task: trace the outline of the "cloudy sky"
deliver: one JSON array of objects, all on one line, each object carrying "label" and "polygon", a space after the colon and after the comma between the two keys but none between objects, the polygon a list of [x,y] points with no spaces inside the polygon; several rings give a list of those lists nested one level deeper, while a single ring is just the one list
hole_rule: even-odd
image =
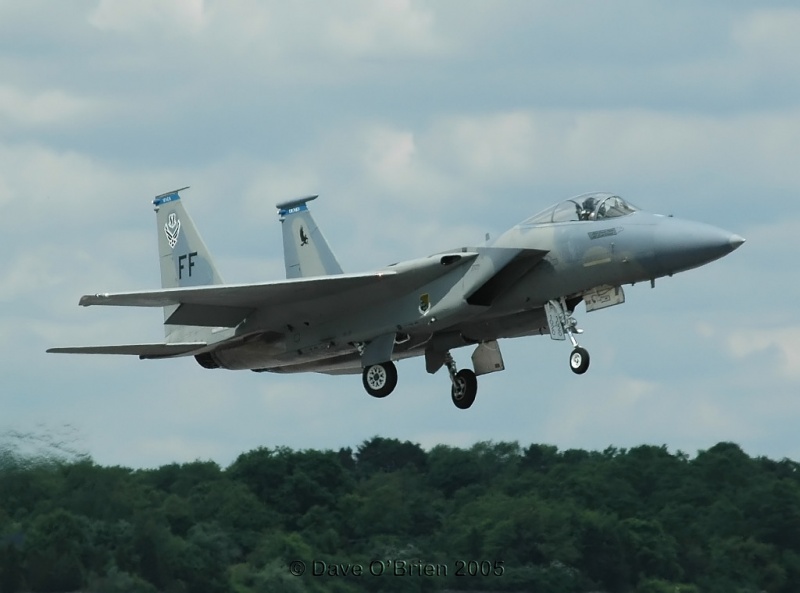
[{"label": "cloudy sky", "polygon": [[[319,449],[356,445],[376,434],[432,445],[506,440],[595,449],[652,443],[693,454],[723,440],[738,441],[749,454],[800,459],[800,279],[797,272],[800,223],[800,11],[793,2],[496,1],[352,0],[335,1],[93,0],[62,2],[0,0],[0,436],[29,432],[63,438],[101,463],[146,467],[201,458],[229,464],[238,453],[261,445]],[[263,281],[283,278],[281,236],[274,203],[315,192],[314,214],[346,271],[356,272],[462,245],[476,244],[561,199],[590,190],[615,191],[644,209],[715,224],[748,239],[740,250],[704,268],[627,290],[626,305],[578,317],[593,367],[580,378],[568,370],[569,345],[542,337],[503,342],[507,371],[482,377],[477,403],[466,413],[452,406],[446,374],[426,375],[422,359],[401,361],[399,388],[383,401],[366,396],[358,376],[276,375],[201,369],[192,358],[169,361],[44,354],[47,347],[162,340],[161,311],[76,306],[84,293],[158,288],[159,280],[152,196],[188,184],[184,199],[227,282]],[[471,351],[453,353],[466,366]]]}]

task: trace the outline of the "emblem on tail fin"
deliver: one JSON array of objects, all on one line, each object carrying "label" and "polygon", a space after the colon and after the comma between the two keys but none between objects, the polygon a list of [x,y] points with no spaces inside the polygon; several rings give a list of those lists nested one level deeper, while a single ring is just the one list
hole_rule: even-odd
[{"label": "emblem on tail fin", "polygon": [[170,213],[167,222],[164,227],[165,232],[169,246],[173,249],[177,243],[181,224],[175,213]]},{"label": "emblem on tail fin", "polygon": [[308,237],[307,236],[304,231],[304,229],[301,225],[299,232],[301,242],[301,246],[307,245],[309,241]]}]

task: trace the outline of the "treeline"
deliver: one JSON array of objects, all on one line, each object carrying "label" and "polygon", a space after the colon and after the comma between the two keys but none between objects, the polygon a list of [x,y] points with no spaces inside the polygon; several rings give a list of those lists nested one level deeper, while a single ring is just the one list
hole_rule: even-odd
[{"label": "treeline", "polygon": [[27,460],[16,454],[0,455],[0,591],[138,593],[202,593],[414,591],[466,590],[553,593],[587,592],[686,593],[800,592],[800,472],[796,461],[749,457],[734,443],[721,443],[692,457],[655,446],[588,452],[535,444],[524,449],[515,443],[480,443],[468,449],[440,446],[427,451],[413,443],[375,437],[353,450],[325,451],[260,448],[243,454],[227,468],[203,461],[143,470],[100,466],[87,459],[64,461]]}]

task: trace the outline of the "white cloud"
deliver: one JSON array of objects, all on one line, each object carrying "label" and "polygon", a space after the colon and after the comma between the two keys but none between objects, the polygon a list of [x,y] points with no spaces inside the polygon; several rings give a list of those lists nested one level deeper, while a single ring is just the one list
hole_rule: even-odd
[{"label": "white cloud", "polygon": [[[111,56],[99,62],[119,66],[125,71],[151,77],[160,84],[160,73],[168,73],[170,78],[185,79],[180,73],[190,72],[205,79],[196,81],[206,99],[228,99],[226,91],[234,80],[253,88],[282,84],[283,90],[298,83],[314,87],[325,84],[337,87],[373,72],[377,62],[436,56],[446,52],[448,44],[435,26],[435,11],[422,4],[405,0],[350,0],[333,4],[304,0],[293,2],[242,0],[183,0],[167,3],[152,0],[130,3],[123,0],[102,0],[86,19],[96,31],[122,33],[122,39],[108,39]],[[210,88],[203,82],[225,81],[219,88]]]},{"label": "white cloud", "polygon": [[734,24],[731,31],[732,38],[745,52],[753,68],[755,74],[763,74],[765,70],[771,72],[779,71],[782,76],[797,77],[797,71],[800,66],[800,38],[797,33],[800,28],[800,9],[788,8],[758,8],[740,17]]},{"label": "white cloud", "polygon": [[747,172],[751,179],[788,187],[800,183],[800,172],[792,162],[792,146],[800,145],[800,111],[744,115],[702,115],[639,109],[563,110],[535,109],[486,115],[469,115],[445,119],[434,132],[440,153],[451,155],[464,174],[485,178],[540,179],[591,179],[610,186],[623,176],[641,176],[653,181],[665,181],[688,173],[701,174],[730,175],[732,171]]},{"label": "white cloud", "polygon": [[56,274],[56,260],[52,257],[49,249],[44,249],[40,246],[34,246],[34,248],[7,262],[8,266],[0,269],[0,302],[8,303],[14,300],[36,292],[50,290],[59,283]]},{"label": "white cloud", "polygon": [[247,172],[248,176],[242,198],[243,202],[252,221],[261,226],[268,224],[276,225],[277,218],[275,204],[303,196],[318,194],[322,185],[313,163],[253,163],[252,169]]},{"label": "white cloud", "polygon": [[456,176],[445,174],[441,169],[440,155],[426,145],[425,130],[416,131],[377,124],[363,126],[357,135],[354,156],[362,165],[362,174],[370,185],[369,189],[373,195],[388,197],[395,203],[406,207],[423,208],[429,214],[443,211],[458,199],[462,200],[470,198],[458,192],[461,185]]},{"label": "white cloud", "polygon": [[105,31],[130,33],[154,28],[158,28],[164,32],[187,31],[196,33],[204,28],[206,17],[203,0],[173,0],[169,2],[162,2],[158,0],[138,0],[134,3],[123,0],[101,0],[97,6],[88,17],[90,24],[99,29]]},{"label": "white cloud", "polygon": [[438,53],[446,48],[446,43],[440,34],[435,31],[435,15],[433,10],[422,7],[421,3],[410,0],[360,0],[337,6],[342,9],[332,16],[327,27],[328,43],[331,48],[356,57],[376,58],[393,56],[398,54],[423,56]]},{"label": "white cloud", "polygon": [[[763,248],[781,258],[782,262],[788,263],[794,260],[794,252],[785,248],[797,242],[800,231],[800,216],[790,210],[782,212],[778,211],[779,216],[767,223],[753,221],[747,230],[748,240],[759,248]],[[792,203],[788,200],[785,204],[787,209],[791,208]]]},{"label": "white cloud", "polygon": [[[538,117],[532,112],[517,111],[483,116],[465,116],[438,121],[432,133],[440,145],[438,157],[447,160],[449,155],[453,156],[466,173],[478,176],[488,176],[493,178],[516,177],[527,177],[540,166],[541,161],[547,151],[544,145],[547,141],[548,126],[547,117]],[[550,133],[555,135],[556,131],[550,128]]]},{"label": "white cloud", "polygon": [[[560,442],[565,440],[577,442],[586,437],[594,438],[606,434],[612,437],[608,442],[614,442],[613,435],[645,410],[657,405],[658,387],[655,383],[626,377],[604,378],[601,382],[595,381],[590,389],[586,390],[576,387],[565,389],[549,412],[550,416],[544,436],[549,442]],[[640,418],[636,423],[636,433],[647,430]]]},{"label": "white cloud", "polygon": [[374,130],[368,140],[369,145],[366,152],[367,167],[375,170],[375,174],[383,179],[387,183],[397,183],[408,176],[416,150],[413,132],[397,131],[383,128]]},{"label": "white cloud", "polygon": [[789,327],[778,327],[767,329],[749,329],[732,332],[726,339],[726,346],[733,356],[739,359],[743,359],[762,352],[769,354],[782,375],[791,380],[800,380],[800,326]]},{"label": "white cloud", "polygon": [[[0,175],[3,181],[0,191],[0,205],[5,209],[13,209],[17,216],[0,218],[0,226],[6,233],[13,229],[24,231],[19,225],[20,218],[30,223],[36,221],[47,226],[57,220],[61,225],[73,222],[76,216],[86,217],[92,205],[104,200],[103,189],[110,190],[115,187],[115,172],[99,163],[97,158],[73,152],[61,152],[48,147],[33,145],[5,145],[0,142]],[[98,215],[102,216],[102,209],[96,209]]]},{"label": "white cloud", "polygon": [[[766,436],[759,433],[758,426],[750,424],[740,409],[726,402],[723,398],[703,396],[703,386],[695,381],[655,382],[617,376],[613,377],[595,377],[588,386],[571,388],[555,395],[558,399],[547,413],[548,417],[538,438],[546,442],[567,443],[573,447],[601,449],[608,445],[628,447],[641,443],[680,443],[679,448],[690,452],[720,440],[755,441]],[[624,363],[619,362],[617,368],[625,368]],[[603,371],[589,370],[599,375]]]},{"label": "white cloud", "polygon": [[75,125],[85,122],[91,117],[96,117],[104,107],[101,103],[92,99],[79,97],[59,89],[50,89],[37,92],[24,92],[11,86],[5,85],[0,87],[0,124],[5,123],[6,125],[47,126],[70,124]]}]

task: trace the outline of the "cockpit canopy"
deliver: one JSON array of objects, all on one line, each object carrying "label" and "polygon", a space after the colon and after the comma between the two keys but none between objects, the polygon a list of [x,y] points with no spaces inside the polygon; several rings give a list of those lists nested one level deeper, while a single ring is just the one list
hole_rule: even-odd
[{"label": "cockpit canopy", "polygon": [[610,193],[595,192],[580,195],[552,206],[523,222],[522,225],[534,225],[552,223],[576,221],[593,221],[624,216],[632,213],[638,209],[618,196]]}]

